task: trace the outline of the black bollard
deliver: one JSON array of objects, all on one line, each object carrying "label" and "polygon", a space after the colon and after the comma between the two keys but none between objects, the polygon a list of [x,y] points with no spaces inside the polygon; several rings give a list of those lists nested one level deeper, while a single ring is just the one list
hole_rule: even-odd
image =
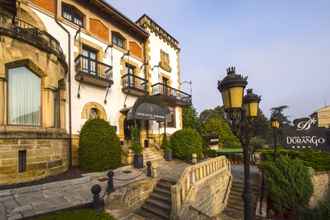
[{"label": "black bollard", "polygon": [[107,193],[110,193],[115,191],[114,188],[114,184],[113,179],[114,173],[111,169],[107,174],[108,178]]},{"label": "black bollard", "polygon": [[91,191],[93,195],[93,200],[92,207],[98,212],[102,212],[104,208],[104,200],[100,197],[100,193],[102,189],[100,185],[96,184],[92,186]]},{"label": "black bollard", "polygon": [[152,172],[151,165],[152,165],[151,161],[149,161],[146,163],[147,167],[147,176],[150,177],[152,176]]}]

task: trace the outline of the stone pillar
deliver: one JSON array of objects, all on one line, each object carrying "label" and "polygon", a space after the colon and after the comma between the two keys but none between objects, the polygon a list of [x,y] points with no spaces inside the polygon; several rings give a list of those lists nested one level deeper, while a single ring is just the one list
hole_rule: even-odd
[{"label": "stone pillar", "polygon": [[60,105],[60,128],[65,129],[66,127],[66,93],[65,89],[61,89],[61,87],[59,93]]},{"label": "stone pillar", "polygon": [[4,83],[5,84],[4,80],[0,78],[0,125],[4,125],[5,123],[5,111],[6,113],[5,100],[6,96],[5,91],[5,87]]},{"label": "stone pillar", "polygon": [[42,102],[41,107],[42,105],[42,127],[47,128],[53,127],[54,125],[54,95],[52,90],[47,88],[43,90],[42,95]]}]

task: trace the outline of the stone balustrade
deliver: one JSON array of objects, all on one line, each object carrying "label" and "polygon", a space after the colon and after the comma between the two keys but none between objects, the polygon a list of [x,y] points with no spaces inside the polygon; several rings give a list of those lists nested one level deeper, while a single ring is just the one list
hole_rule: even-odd
[{"label": "stone balustrade", "polygon": [[222,177],[224,187],[217,189],[217,192],[221,192],[222,196],[227,197],[228,186],[230,179],[230,162],[223,156],[218,157],[210,159],[189,167],[185,168],[179,179],[176,184],[171,187],[172,203],[172,215],[174,219],[178,217],[184,206],[191,202],[193,191],[197,192],[200,185],[208,180],[210,180],[217,184],[220,184],[212,177],[218,176]]}]

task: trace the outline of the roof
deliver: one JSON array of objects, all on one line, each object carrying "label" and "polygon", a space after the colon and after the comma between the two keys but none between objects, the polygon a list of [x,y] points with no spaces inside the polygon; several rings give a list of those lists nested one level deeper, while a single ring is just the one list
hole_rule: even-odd
[{"label": "roof", "polygon": [[148,26],[154,31],[161,35],[174,46],[179,49],[179,41],[170,34],[161,26],[150,17],[148,15],[144,14],[135,22],[138,24],[142,26],[143,27]]},{"label": "roof", "polygon": [[128,28],[133,32],[137,34],[142,38],[145,40],[149,37],[149,34],[142,28],[119,11],[104,0],[82,0],[84,3],[89,4],[93,4],[98,7],[98,9],[107,14],[111,19],[124,26]]}]

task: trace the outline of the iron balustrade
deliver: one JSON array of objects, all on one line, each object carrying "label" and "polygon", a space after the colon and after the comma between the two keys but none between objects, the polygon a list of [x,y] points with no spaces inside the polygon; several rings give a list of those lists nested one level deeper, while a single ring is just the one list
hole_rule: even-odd
[{"label": "iron balustrade", "polygon": [[142,92],[146,92],[147,90],[147,85],[148,81],[145,79],[141,77],[131,74],[124,74],[126,75],[122,76],[122,85],[124,89],[133,89],[138,90]]},{"label": "iron balustrade", "polygon": [[83,55],[79,55],[75,60],[75,65],[77,73],[81,73],[90,75],[91,76],[96,79],[104,80],[108,81],[112,81],[112,67],[109,65]]},{"label": "iron balustrade", "polygon": [[49,53],[51,53],[58,57],[58,58],[67,70],[67,65],[63,51],[58,40],[57,40],[47,32],[39,29],[33,25],[16,17],[10,16],[0,13],[0,35],[5,35],[23,41]]},{"label": "iron balustrade", "polygon": [[191,95],[187,93],[177,89],[171,87],[165,84],[161,83],[157,83],[153,85],[152,86],[152,94],[155,95],[159,95],[171,97],[175,97],[176,99],[185,103],[191,103]]}]

